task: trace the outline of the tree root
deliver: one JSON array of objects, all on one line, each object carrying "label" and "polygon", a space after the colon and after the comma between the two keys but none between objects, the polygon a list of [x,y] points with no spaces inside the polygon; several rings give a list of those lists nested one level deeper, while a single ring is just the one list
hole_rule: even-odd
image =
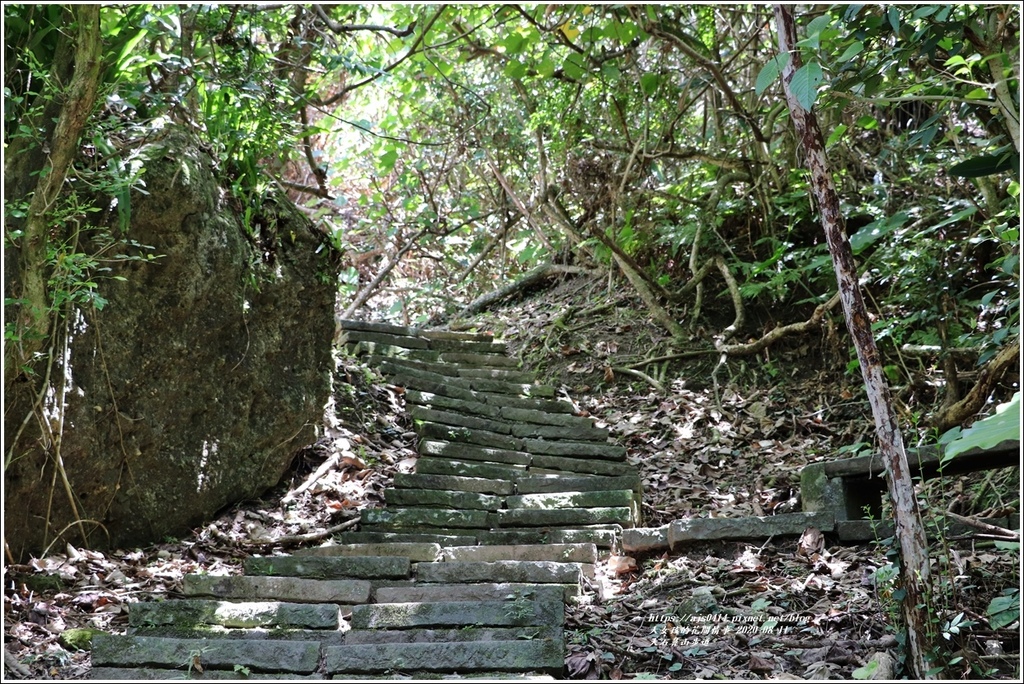
[{"label": "tree root", "polygon": [[964,422],[983,408],[991,392],[1007,370],[1017,366],[1020,355],[1020,340],[1018,338],[1005,347],[985,365],[976,384],[964,398],[950,406],[941,408],[926,420],[926,424],[943,432]]}]

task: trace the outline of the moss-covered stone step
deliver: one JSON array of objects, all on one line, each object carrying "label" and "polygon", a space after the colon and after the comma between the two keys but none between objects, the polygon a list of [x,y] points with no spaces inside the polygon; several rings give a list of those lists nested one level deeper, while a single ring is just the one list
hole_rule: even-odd
[{"label": "moss-covered stone step", "polygon": [[501,368],[466,368],[458,367],[458,373],[459,377],[470,378],[497,380],[503,381],[509,383],[513,383],[533,385],[536,381],[536,374],[528,371],[516,370],[512,370]]},{"label": "moss-covered stone step", "polygon": [[542,585],[514,582],[468,583],[424,583],[402,586],[383,586],[375,589],[374,600],[379,603],[412,603],[450,601],[492,601],[513,600],[519,597],[534,598],[540,600],[566,600],[580,594],[580,583],[575,581],[570,583],[551,583]]},{"label": "moss-covered stone step", "polygon": [[593,428],[595,422],[593,418],[563,413],[553,413],[541,410],[504,406],[499,409],[500,416],[507,421],[564,427],[580,427]]},{"label": "moss-covered stone step", "polygon": [[626,449],[619,445],[572,441],[565,439],[550,440],[546,439],[524,439],[523,446],[525,450],[533,454],[540,454],[558,456],[566,456],[580,458],[595,458],[620,461],[625,459]]},{"label": "moss-covered stone step", "polygon": [[520,509],[500,510],[495,513],[499,527],[575,526],[584,525],[617,523],[631,527],[634,523],[632,507],[627,506],[615,507],[544,509]]},{"label": "moss-covered stone step", "polygon": [[347,557],[294,556],[283,556],[252,557],[245,559],[243,566],[247,576],[279,576],[324,579],[358,578],[363,579],[399,578],[409,577],[410,572],[410,559],[405,557],[387,556],[370,557],[366,556]]},{"label": "moss-covered stone step", "polygon": [[276,600],[290,602],[352,604],[364,603],[370,598],[371,582],[364,580],[322,580],[286,577],[187,575],[183,579],[183,590],[186,595],[194,597],[207,596],[226,599],[251,600]]},{"label": "moss-covered stone step", "polygon": [[430,341],[419,336],[397,335],[389,333],[366,331],[346,330],[345,335],[347,343],[367,342],[408,349],[419,349],[426,350],[431,348]]},{"label": "moss-covered stone step", "polygon": [[557,584],[578,583],[581,577],[582,568],[580,563],[562,563],[547,561],[509,561],[480,562],[478,561],[456,562],[418,563],[414,566],[417,581],[450,583],[461,582],[509,582],[542,584],[553,583]]},{"label": "moss-covered stone step", "polygon": [[436,543],[423,543],[407,542],[339,544],[333,542],[323,546],[296,550],[293,555],[301,556],[398,556],[414,561],[433,561],[440,557],[441,545]]},{"label": "moss-covered stone step", "polygon": [[508,450],[521,451],[522,440],[508,435],[482,430],[475,430],[469,428],[422,421],[416,421],[415,426],[416,433],[422,438],[443,441],[447,441]]},{"label": "moss-covered stone step", "polygon": [[163,637],[145,637],[119,636],[100,634],[93,638],[91,662],[96,667],[171,668],[183,673],[198,672],[195,666],[199,665],[205,671],[226,670],[239,677],[236,666],[258,672],[277,673],[312,674],[318,667],[321,647],[319,643],[294,640],[196,639],[182,639]]},{"label": "moss-covered stone step", "polygon": [[186,628],[204,625],[217,625],[234,628],[274,628],[322,630],[338,628],[338,606],[331,604],[290,603],[273,601],[236,602],[198,599],[143,602],[130,604],[129,624],[134,627],[168,626]]},{"label": "moss-covered stone step", "polygon": [[637,472],[634,467],[624,462],[616,462],[583,457],[554,456],[534,453],[531,457],[531,471],[553,471],[577,474],[592,474],[606,476],[626,476]]},{"label": "moss-covered stone step", "polygon": [[435,531],[430,533],[418,533],[383,531],[373,532],[361,530],[353,532],[343,532],[335,537],[335,541],[340,544],[380,543],[384,544],[395,543],[435,543],[442,546],[469,545],[475,544],[477,539],[473,530],[462,531],[458,534],[446,534]]},{"label": "moss-covered stone step", "polygon": [[[411,336],[416,337],[421,336],[421,331],[416,328],[376,322],[362,321],[351,319],[340,319],[338,323],[342,330],[349,331],[356,331],[373,332],[401,336]],[[429,336],[424,335],[425,338],[430,339]]]},{"label": "moss-covered stone step", "polygon": [[555,600],[542,601],[527,597],[516,597],[512,599],[481,601],[448,601],[413,603],[378,603],[353,607],[350,623],[352,629],[404,629],[421,627],[500,626],[529,626],[562,624],[564,618],[561,595]]},{"label": "moss-covered stone step", "polygon": [[587,491],[523,494],[506,497],[506,506],[510,509],[556,509],[579,508],[618,507],[628,507],[634,504],[635,494],[632,490],[617,490]]},{"label": "moss-covered stone step", "polygon": [[358,357],[363,356],[386,357],[403,358],[433,362],[439,360],[440,352],[427,349],[411,349],[406,347],[369,341],[347,342],[344,348],[348,354]]},{"label": "moss-covered stone step", "polygon": [[576,414],[576,408],[569,402],[561,399],[513,396],[508,394],[498,394],[487,392],[475,392],[473,398],[478,401],[482,400],[489,404],[501,407],[523,408],[554,413],[561,413]]},{"label": "moss-covered stone step", "polygon": [[513,424],[512,436],[519,438],[525,438],[545,440],[569,440],[573,442],[592,442],[596,444],[606,444],[609,437],[608,431],[603,428],[587,427],[578,425],[572,426],[541,425],[530,423]]},{"label": "moss-covered stone step", "polygon": [[472,401],[459,399],[424,391],[407,389],[405,396],[407,404],[412,404],[434,409],[451,411],[491,418],[501,418],[501,407],[490,405],[480,401]]},{"label": "moss-covered stone step", "polygon": [[444,330],[419,330],[418,334],[427,339],[432,340],[457,340],[473,342],[474,341],[489,341],[493,339],[493,334],[489,332],[454,331]]},{"label": "moss-covered stone step", "polygon": [[430,348],[439,351],[490,355],[495,354],[505,355],[508,350],[507,344],[502,341],[491,341],[447,340],[435,339],[430,341]]},{"label": "moss-covered stone step", "polygon": [[462,366],[474,367],[517,368],[520,366],[520,362],[503,354],[485,354],[461,352],[456,352],[441,352],[439,360],[446,363],[458,364]]},{"label": "moss-covered stone step", "polygon": [[331,646],[324,648],[326,673],[342,675],[409,670],[432,672],[536,671],[560,675],[564,662],[564,643],[559,640],[538,639],[528,640],[477,642],[378,644]]},{"label": "moss-covered stone step", "polygon": [[597,546],[592,543],[568,544],[553,544],[484,545],[449,547],[442,549],[440,560],[447,562],[491,562],[505,560],[544,561],[563,562],[596,563],[598,558]]},{"label": "moss-covered stone step", "polygon": [[640,488],[640,477],[634,472],[633,474],[617,476],[577,475],[567,473],[555,474],[529,474],[516,478],[516,493],[521,494],[527,494],[619,490],[629,489],[635,492]]},{"label": "moss-covered stone step", "polygon": [[417,460],[416,467],[416,474],[448,475],[489,479],[503,479],[511,481],[527,472],[526,464],[500,464],[466,461],[450,458],[441,458],[422,457]]},{"label": "moss-covered stone step", "polygon": [[499,510],[503,505],[503,499],[497,496],[459,491],[452,491],[432,489],[417,490],[403,489],[389,489],[384,492],[386,501],[389,506],[422,507],[422,506],[493,511]]},{"label": "moss-covered stone step", "polygon": [[502,496],[512,495],[516,490],[515,483],[507,479],[493,479],[448,475],[435,475],[418,472],[416,473],[397,473],[393,481],[396,488],[431,490],[443,490],[469,492]]},{"label": "moss-covered stone step", "polygon": [[384,630],[376,629],[365,630],[353,629],[344,634],[344,644],[416,643],[521,640],[543,638],[562,638],[562,626],[534,625],[525,627],[487,627],[467,626],[456,628],[424,628]]},{"label": "moss-covered stone step", "polygon": [[496,529],[475,532],[479,544],[491,545],[571,543],[593,543],[602,548],[617,548],[619,536],[622,532],[622,526],[617,524],[606,524],[572,528],[546,528]]},{"label": "moss-covered stone step", "polygon": [[[165,668],[105,667],[92,667],[89,674],[89,679],[101,681],[144,681],[188,679],[190,673],[188,667],[182,666],[176,669]],[[232,669],[217,670],[204,668],[202,675],[192,671],[191,679],[214,680],[232,680],[237,681],[241,679],[264,680],[319,680],[324,679],[318,674],[301,674],[284,672],[276,673],[269,673],[250,668],[244,670],[232,668]]]},{"label": "moss-covered stone step", "polygon": [[459,460],[477,461],[500,464],[529,466],[531,460],[531,455],[525,452],[505,449],[499,449],[488,447],[480,447],[467,444],[437,440],[424,439],[419,442],[417,449],[422,456],[443,457]]},{"label": "moss-covered stone step", "polygon": [[362,525],[394,528],[436,528],[447,530],[458,528],[479,528],[488,529],[494,524],[493,513],[488,511],[417,507],[403,508],[394,507],[382,509],[369,509],[362,512],[361,519]]},{"label": "moss-covered stone step", "polygon": [[473,430],[477,430],[506,435],[511,435],[513,425],[507,422],[436,409],[430,409],[415,405],[409,412],[414,421],[422,421],[442,424],[446,426],[461,427]]}]

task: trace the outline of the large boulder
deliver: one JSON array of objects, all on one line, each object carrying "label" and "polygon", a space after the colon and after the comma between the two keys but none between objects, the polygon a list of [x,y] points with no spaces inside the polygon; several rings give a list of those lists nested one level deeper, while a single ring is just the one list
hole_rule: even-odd
[{"label": "large boulder", "polygon": [[[185,532],[229,504],[255,496],[277,483],[297,450],[313,441],[329,394],[337,260],[322,237],[286,199],[264,201],[243,221],[241,204],[219,186],[213,158],[184,134],[175,131],[145,150],[144,191],[131,191],[130,226],[122,237],[115,226],[109,234],[153,249],[123,243],[113,251],[135,256],[160,255],[155,260],[118,260],[113,271],[97,282],[106,306],[76,309],[67,323],[67,351],[57,344],[47,390],[37,405],[38,381],[14,383],[5,399],[5,539],[15,558],[39,553],[57,538],[98,548],[142,544]],[[84,244],[84,252],[99,249],[96,242]]]}]

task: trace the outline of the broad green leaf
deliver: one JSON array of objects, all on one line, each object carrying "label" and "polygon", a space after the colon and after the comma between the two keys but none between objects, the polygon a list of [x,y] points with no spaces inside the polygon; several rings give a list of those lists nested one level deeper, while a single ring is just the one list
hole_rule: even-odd
[{"label": "broad green leaf", "polygon": [[965,99],[986,99],[989,95],[989,94],[986,88],[979,87],[972,90],[965,95]]},{"label": "broad green leaf", "polygon": [[830,135],[826,143],[826,147],[832,147],[845,133],[848,127],[844,124],[839,124],[835,129]]},{"label": "broad green leaf", "polygon": [[998,406],[995,414],[979,421],[961,433],[960,437],[946,446],[941,461],[944,464],[959,454],[970,449],[977,448],[984,449],[993,447],[1006,440],[1019,440],[1021,416],[1020,411],[1020,394],[1018,390],[1009,402]]},{"label": "broad green leaf", "polygon": [[643,91],[648,96],[653,94],[657,90],[660,79],[659,75],[654,73],[645,73],[640,78],[640,84]]},{"label": "broad green leaf", "polygon": [[854,254],[859,254],[866,248],[878,240],[901,226],[908,220],[909,216],[906,212],[901,211],[888,218],[876,220],[862,227],[855,233],[848,238]]},{"label": "broad green leaf", "polygon": [[961,162],[951,167],[948,172],[952,175],[968,178],[973,178],[995,174],[1014,169],[1019,168],[1019,155],[1007,154],[998,156],[982,155]]},{"label": "broad green leaf", "polygon": [[900,13],[898,7],[889,7],[887,14],[887,19],[894,32],[898,33],[900,24]]},{"label": "broad green leaf", "polygon": [[873,117],[865,115],[857,119],[856,124],[859,127],[865,130],[873,130],[878,128],[879,124],[877,120]]},{"label": "broad green leaf", "polygon": [[566,60],[563,65],[563,69],[566,76],[574,80],[579,80],[585,75],[585,69],[581,63],[581,59],[578,55],[572,54]]},{"label": "broad green leaf", "polygon": [[1020,613],[1020,597],[1019,590],[1013,590],[1010,594],[994,597],[990,602],[985,613],[989,616],[989,623],[992,629],[1001,629],[1011,624],[1019,619]]},{"label": "broad green leaf", "polygon": [[793,76],[790,83],[790,89],[800,105],[805,111],[810,111],[817,97],[817,88],[823,79],[823,72],[818,62],[811,61],[800,68]]},{"label": "broad green leaf", "polygon": [[858,54],[863,51],[864,47],[863,43],[860,41],[856,41],[847,48],[839,58],[840,63],[848,61]]},{"label": "broad green leaf", "polygon": [[761,95],[778,77],[789,61],[790,57],[789,53],[785,53],[774,57],[767,62],[761,70],[757,77],[755,85],[755,90],[757,95]]}]

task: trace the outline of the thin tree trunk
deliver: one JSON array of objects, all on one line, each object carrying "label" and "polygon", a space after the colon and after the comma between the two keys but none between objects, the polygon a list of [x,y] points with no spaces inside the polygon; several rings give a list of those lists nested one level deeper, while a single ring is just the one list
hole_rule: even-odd
[{"label": "thin tree trunk", "polygon": [[[17,296],[22,300],[17,314],[18,340],[5,344],[5,387],[11,382],[44,346],[51,329],[53,315],[48,288],[47,258],[48,236],[51,229],[49,217],[78,150],[79,139],[93,108],[97,96],[100,74],[102,41],[100,32],[99,5],[82,5],[73,8],[72,15],[77,26],[77,34],[74,58],[74,72],[49,145],[48,166],[35,185],[27,214],[20,254],[20,292]],[[54,70],[60,69],[60,65],[54,65]]]},{"label": "thin tree trunk", "polygon": [[791,55],[783,73],[786,97],[797,135],[801,141],[811,179],[812,192],[818,205],[837,279],[847,325],[855,345],[875,422],[880,452],[885,460],[888,489],[892,500],[896,535],[900,547],[902,588],[906,591],[901,603],[907,630],[908,665],[916,678],[932,678],[931,670],[937,664],[929,662],[930,646],[927,625],[929,570],[926,541],[903,442],[856,275],[856,269],[840,208],[839,200],[827,161],[823,137],[813,112],[802,109],[790,86],[793,75],[801,66],[795,23],[789,6],[776,4],[774,8],[780,53]]}]

